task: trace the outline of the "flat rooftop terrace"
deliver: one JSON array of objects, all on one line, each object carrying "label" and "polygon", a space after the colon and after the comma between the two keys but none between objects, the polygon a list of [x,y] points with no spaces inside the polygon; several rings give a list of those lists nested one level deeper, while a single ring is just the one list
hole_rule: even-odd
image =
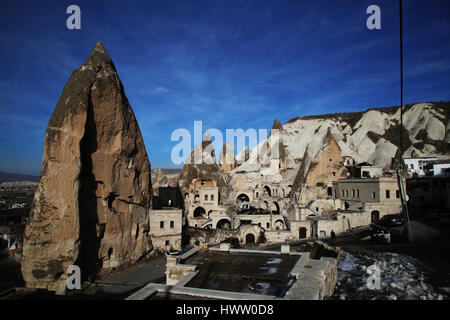
[{"label": "flat rooftop terrace", "polygon": [[284,295],[290,286],[290,273],[298,261],[300,257],[299,255],[261,254],[254,253],[207,251],[200,251],[183,262],[187,265],[198,265],[198,273],[191,281],[186,284],[186,287],[244,293],[267,295],[279,297]]}]

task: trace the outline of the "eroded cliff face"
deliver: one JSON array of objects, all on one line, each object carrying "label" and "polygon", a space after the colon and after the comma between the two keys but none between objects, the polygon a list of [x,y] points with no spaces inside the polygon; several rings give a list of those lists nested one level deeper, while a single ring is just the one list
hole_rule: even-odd
[{"label": "eroded cliff face", "polygon": [[152,188],[149,162],[139,127],[113,63],[101,43],[97,43],[85,63],[73,72],[66,85],[48,124],[45,137],[41,174],[30,214],[30,220],[25,230],[22,264],[22,273],[27,287],[44,288],[62,293],[65,289],[67,276],[67,265],[80,265],[83,280],[94,277],[101,269],[121,266],[135,262],[152,249],[148,234],[149,229],[148,210],[151,205]]},{"label": "eroded cliff face", "polygon": [[230,191],[230,187],[227,183],[224,175],[217,164],[212,142],[211,138],[206,131],[201,146],[195,146],[192,150],[184,165],[178,178],[178,185],[183,195],[190,192],[190,187],[194,179],[211,179],[216,182],[219,189],[220,197],[220,202],[225,202],[228,198]]},{"label": "eroded cliff face", "polygon": [[[400,152],[400,107],[389,107],[387,108],[375,108],[359,112],[329,114],[294,118],[282,125],[277,119],[274,123],[273,129],[279,129],[280,160],[281,168],[286,169],[300,168],[305,161],[312,161],[320,152],[330,134],[339,146],[343,157],[351,157],[357,163],[367,162],[375,166],[380,166],[386,169],[391,169],[392,158],[397,158]],[[402,143],[403,157],[414,157],[431,156],[446,159],[450,154],[450,102],[429,102],[406,105],[403,109],[403,139]],[[254,166],[249,168],[245,162],[234,171],[257,171],[261,169]],[[249,159],[255,159],[258,148],[254,147],[249,153]],[[242,157],[242,151],[237,158]]]},{"label": "eroded cliff face", "polygon": [[[326,143],[318,154],[315,159],[311,159],[305,156],[305,160],[300,167],[295,178],[291,195],[291,199],[297,203],[307,203],[312,200],[320,198],[325,198],[328,196],[327,192],[328,192],[327,188],[331,182],[345,177],[347,172],[342,155],[342,151],[337,143],[329,132],[324,142]],[[297,191],[299,195],[297,200],[296,196]],[[308,156],[308,149],[306,153]]]}]

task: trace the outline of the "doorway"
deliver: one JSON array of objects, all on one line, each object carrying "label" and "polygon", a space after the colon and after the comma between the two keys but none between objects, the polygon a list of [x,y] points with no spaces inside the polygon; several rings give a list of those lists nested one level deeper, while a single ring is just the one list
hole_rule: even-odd
[{"label": "doorway", "polygon": [[250,233],[246,235],[246,244],[253,243],[255,243],[255,236],[252,234]]},{"label": "doorway", "polygon": [[376,211],[372,211],[371,216],[371,221],[372,223],[376,223],[378,222],[380,218],[380,214],[379,211],[375,210]]},{"label": "doorway", "polygon": [[304,227],[300,227],[299,230],[299,238],[302,239],[306,238],[307,236],[307,229]]}]

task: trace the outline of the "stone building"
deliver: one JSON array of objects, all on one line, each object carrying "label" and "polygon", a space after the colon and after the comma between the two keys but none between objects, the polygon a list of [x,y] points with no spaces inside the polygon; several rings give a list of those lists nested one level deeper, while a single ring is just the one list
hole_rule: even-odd
[{"label": "stone building", "polygon": [[156,192],[158,195],[154,195],[152,199],[152,206],[154,210],[160,208],[165,207],[184,208],[184,201],[179,188],[177,187],[172,187],[169,186],[165,187],[159,187]]},{"label": "stone building", "polygon": [[181,250],[182,228],[182,209],[175,208],[150,209],[150,229],[149,233],[154,249],[161,252],[174,249],[175,250]]},{"label": "stone building", "polygon": [[347,210],[355,210],[370,213],[371,221],[375,223],[383,216],[387,214],[391,214],[400,213],[402,209],[401,204],[400,194],[397,177],[380,177],[378,178],[344,179],[341,179],[333,183],[333,195],[334,199],[338,200],[336,209]]},{"label": "stone building", "polygon": [[[209,179],[194,179],[189,188],[189,193],[186,193],[184,197],[186,210],[187,226],[202,228],[208,226],[205,224],[212,225],[212,216],[220,216],[226,211],[226,207],[220,205],[220,193],[216,181]],[[217,223],[212,226],[216,227]]]},{"label": "stone building", "polygon": [[378,222],[381,217],[388,214],[402,213],[401,200],[396,177],[380,177],[378,178],[342,179],[332,182],[331,195],[324,199],[318,199],[311,202],[306,206],[298,209],[295,216],[295,220],[290,222],[292,235],[298,230],[298,238],[315,237],[320,238],[329,237],[332,230],[337,234],[374,223]]},{"label": "stone building", "polygon": [[358,227],[367,226],[378,221],[382,216],[389,214],[400,213],[402,209],[397,177],[379,177],[379,178],[341,179],[333,182],[325,197],[310,201],[305,205],[296,207],[289,216],[290,232],[289,237],[296,239],[315,237],[320,238],[329,237],[332,230],[337,234],[351,230]]},{"label": "stone building", "polygon": [[293,168],[285,167],[280,159],[273,159],[263,164],[256,161],[259,155],[252,151],[247,161],[232,170],[226,169],[223,176],[228,188],[227,198],[221,197],[217,180],[205,177],[193,179],[185,195],[187,225],[194,228],[218,230],[223,229],[234,230],[243,226],[255,226],[260,227],[267,242],[281,242],[312,237],[328,237],[332,229],[337,234],[378,221],[383,215],[402,212],[401,201],[396,179],[392,172],[387,172],[380,166],[364,163],[355,164],[355,160],[343,151],[329,131],[317,152],[307,149],[298,166]]},{"label": "stone building", "polygon": [[[235,181],[234,186],[235,188],[226,203],[221,203],[219,194],[219,190],[215,181],[208,179],[195,179],[191,184],[189,190],[191,192],[185,194],[186,218],[188,226],[196,228],[207,229],[228,229],[232,230],[251,225],[261,228],[265,232],[276,232],[286,231],[288,227],[283,212],[285,202],[289,201],[289,197],[290,187],[274,180],[260,178],[249,180],[247,176],[242,176],[245,182],[241,183]],[[253,237],[250,236],[244,243],[250,242]]]},{"label": "stone building", "polygon": [[183,211],[184,203],[180,191],[178,187],[159,187],[157,193],[160,196],[153,196],[153,205],[149,215],[150,217],[150,228],[149,233],[154,249],[161,252],[173,249],[177,250],[181,250],[181,246],[183,222]]},{"label": "stone building", "polygon": [[338,211],[333,211],[325,215],[321,216],[316,216],[308,217],[311,227],[311,236],[319,238],[325,238],[330,236],[333,230],[335,234],[339,234],[359,227],[366,226],[370,224],[370,216],[367,212],[360,210],[342,210]]}]

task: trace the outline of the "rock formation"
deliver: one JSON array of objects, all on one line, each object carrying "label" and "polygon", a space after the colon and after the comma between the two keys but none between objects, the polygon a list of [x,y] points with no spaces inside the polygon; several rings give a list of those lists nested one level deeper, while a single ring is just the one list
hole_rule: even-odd
[{"label": "rock formation", "polygon": [[244,164],[245,162],[249,160],[250,152],[247,146],[245,146],[243,150],[236,156],[236,161],[238,165]]},{"label": "rock formation", "polygon": [[153,195],[155,196],[159,196],[159,187],[161,186],[165,186],[168,184],[168,180],[166,176],[163,173],[161,169],[156,169],[156,171],[152,171],[152,183]]},{"label": "rock formation", "polygon": [[294,183],[291,198],[295,199],[293,197],[297,191],[300,195],[297,201],[301,203],[306,203],[317,198],[324,198],[328,196],[328,188],[331,182],[345,177],[347,172],[342,157],[342,151],[329,131],[325,139],[323,147],[314,159],[310,158],[308,150],[307,150],[305,158],[297,173]]},{"label": "rock formation", "polygon": [[[299,168],[305,160],[307,150],[309,158],[314,159],[322,149],[326,135],[330,132],[342,151],[342,156],[352,158],[357,163],[367,162],[375,166],[379,166],[389,169],[393,158],[400,154],[400,107],[389,107],[387,108],[375,108],[360,112],[328,114],[293,118],[282,125],[276,118],[274,122],[272,129],[278,129],[280,134],[280,159],[281,169],[288,169]],[[450,102],[430,102],[428,103],[420,103],[404,106],[403,121],[403,157],[433,156],[447,158],[450,154]],[[245,165],[237,168],[236,172],[256,169]],[[249,158],[256,158],[257,147],[250,151]],[[241,158],[244,151],[240,151],[237,158],[238,164],[242,164]]]},{"label": "rock formation", "polygon": [[286,165],[287,157],[285,145],[283,143],[282,139],[280,138],[281,136],[284,132],[284,130],[283,126],[277,117],[274,122],[272,128],[270,136],[274,135],[272,134],[275,129],[278,130],[278,142],[277,144],[279,149],[278,154],[280,168],[283,167],[283,169]]},{"label": "rock formation", "polygon": [[277,130],[281,130],[279,131],[283,130],[283,126],[277,117],[274,121],[272,128],[272,130],[276,129]]},{"label": "rock formation", "polygon": [[223,145],[222,150],[219,157],[219,166],[220,170],[224,173],[227,173],[232,170],[236,167],[236,161],[234,151],[232,145],[228,142]]},{"label": "rock formation", "polygon": [[178,179],[178,184],[183,195],[189,192],[189,187],[194,179],[211,179],[216,182],[218,187],[219,187],[220,199],[223,202],[227,200],[230,192],[229,187],[216,162],[212,141],[210,135],[205,132],[201,146],[195,146],[186,160]]},{"label": "rock formation", "polygon": [[66,286],[67,266],[76,265],[80,266],[83,280],[91,279],[103,269],[121,266],[135,262],[152,249],[148,234],[149,229],[148,216],[152,194],[149,162],[139,127],[113,63],[101,43],[96,43],[90,55],[84,64],[73,72],[66,85],[51,117],[46,131],[41,173],[25,232],[22,265],[22,273],[27,287],[46,288],[63,294]]}]

